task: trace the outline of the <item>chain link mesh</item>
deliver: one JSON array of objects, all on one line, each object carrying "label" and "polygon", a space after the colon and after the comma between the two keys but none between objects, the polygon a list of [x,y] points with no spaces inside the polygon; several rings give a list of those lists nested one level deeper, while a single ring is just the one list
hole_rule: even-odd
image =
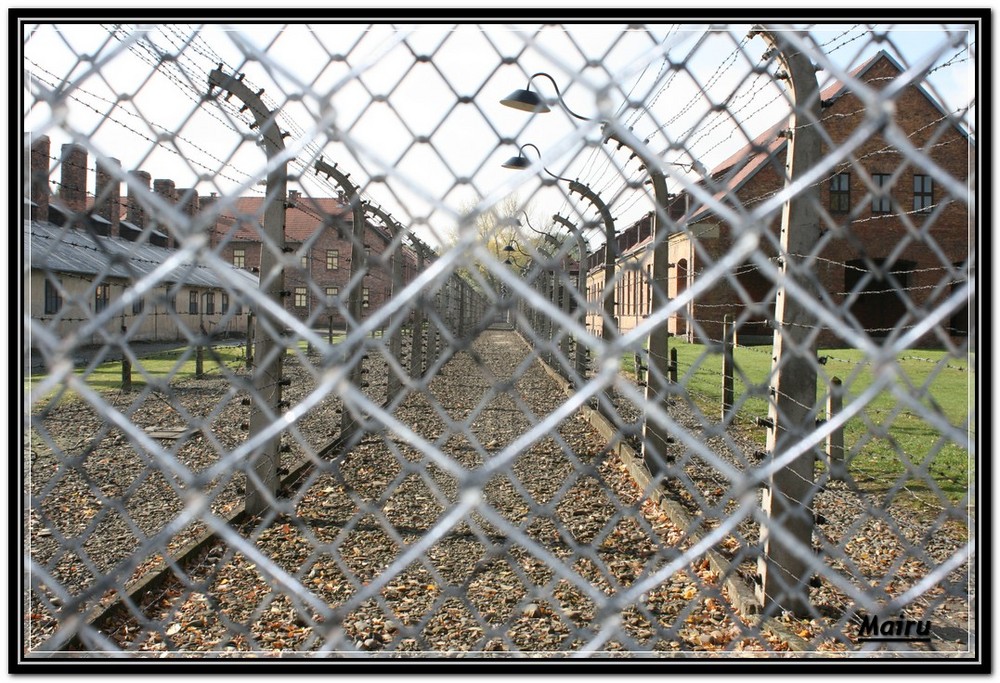
[{"label": "chain link mesh", "polygon": [[525,26],[23,24],[23,518],[22,657],[442,657],[785,657],[976,657],[976,100],[977,24],[705,27],[684,24]]}]

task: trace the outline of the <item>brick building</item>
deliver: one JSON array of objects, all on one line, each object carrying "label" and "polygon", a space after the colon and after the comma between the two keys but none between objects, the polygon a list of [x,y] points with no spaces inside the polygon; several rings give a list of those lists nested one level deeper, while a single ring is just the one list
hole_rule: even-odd
[{"label": "brick building", "polygon": [[[110,307],[116,314],[79,344],[102,344],[125,328],[131,341],[185,340],[200,335],[200,329],[213,336],[242,335],[246,330],[246,316],[239,292],[257,287],[257,276],[247,271],[212,267],[193,259],[175,264],[171,273],[162,279],[161,284],[137,298],[128,290],[175,255],[174,232],[163,224],[166,219],[148,215],[140,193],[150,193],[150,174],[140,171],[131,172],[135,183],[124,198],[111,170],[98,162],[95,171],[95,193],[90,193],[87,149],[75,144],[63,145],[58,159],[51,156],[49,139],[43,136],[31,141],[29,191],[25,199],[22,249],[29,271],[24,288],[24,308],[35,322],[58,339],[80,334],[88,322]],[[153,190],[181,208],[192,219],[199,211],[199,199],[194,190],[177,189],[171,180],[155,180]],[[54,194],[49,186],[55,160],[60,176]],[[132,301],[121,301],[127,294]]]},{"label": "brick building", "polygon": [[[209,244],[233,271],[221,274],[200,263],[187,264],[188,282],[179,277],[133,308],[126,306],[119,319],[107,326],[109,332],[126,325],[133,340],[184,339],[204,327],[209,334],[242,334],[246,331],[248,302],[226,283],[231,275],[243,286],[256,285],[259,270],[264,197],[238,198],[216,218],[207,218],[206,208],[219,197],[199,195],[193,188],[178,188],[172,179],[155,179],[143,170],[131,171],[125,196],[115,178],[121,175],[120,163],[113,158],[90,169],[87,150],[78,144],[63,145],[57,158],[52,156],[47,136],[31,141],[29,188],[25,200],[24,254],[32,265],[24,303],[34,319],[53,325],[61,335],[121,297],[149,269],[144,266],[165,261],[178,246],[179,228],[166,226],[170,218],[151,215],[142,194],[155,194],[180,208],[194,226],[209,221]],[[306,198],[291,190],[286,201],[286,263],[285,274],[286,308],[298,318],[320,327],[343,327],[348,307],[346,293],[352,265],[352,213],[342,198]],[[386,301],[391,293],[393,255],[403,253],[403,282],[409,282],[416,274],[416,257],[409,248],[389,247],[394,241],[386,229],[369,223],[365,232],[368,268],[356,292],[361,299],[363,317]],[[123,270],[118,261],[130,257],[136,262]],[[72,235],[61,230],[65,225],[74,230]]]},{"label": "brick building", "polygon": [[[968,207],[939,182],[934,173],[911,162],[908,157],[879,134],[873,135],[819,183],[821,227],[824,233],[813,271],[829,307],[839,307],[846,324],[863,329],[874,338],[883,338],[914,324],[923,312],[946,298],[964,279],[965,262],[973,246]],[[694,341],[721,340],[723,317],[728,314],[736,320],[738,340],[743,344],[772,343],[775,284],[749,262],[731,272],[739,287],[723,279],[669,321],[669,331]],[[943,109],[923,87],[909,86],[894,96],[894,123],[913,147],[920,150],[953,179],[967,188],[975,150],[967,134],[949,121]],[[784,188],[787,121],[782,120],[712,170],[705,185],[720,203],[750,208]],[[732,227],[706,207],[692,206],[684,195],[677,197],[669,212],[686,228],[668,240],[671,269],[668,297],[675,298],[733,245]],[[621,268],[616,288],[616,311],[621,329],[630,329],[650,311],[649,279],[650,215],[622,232],[618,241]],[[839,82],[823,91],[822,126],[834,146],[847,138],[866,114],[863,102]],[[884,50],[853,71],[851,75],[878,90],[887,87],[904,69]],[[588,294],[596,301],[603,286],[602,255],[591,256]],[[968,307],[947,320],[942,334],[960,338],[968,333]],[[824,329],[818,340],[820,345],[838,346],[844,343],[834,331]],[[921,345],[941,345],[942,337],[931,333],[921,340]],[[776,211],[769,226],[777,241],[781,217]],[[762,240],[760,248],[774,258],[777,252],[769,240]],[[591,316],[590,325],[600,330],[600,317]]]},{"label": "brick building", "polygon": [[[346,322],[348,285],[351,276],[353,213],[342,198],[311,198],[293,190],[288,193],[285,216],[285,253],[289,256],[285,271],[285,307],[298,318],[318,327],[334,326],[340,329]],[[256,273],[260,267],[262,223],[264,210],[264,197],[243,197],[236,200],[231,211],[224,212],[219,218],[212,235],[212,244],[224,259],[235,266]],[[416,276],[416,257],[408,247],[400,247],[385,228],[368,223],[364,239],[368,267],[360,285],[363,318],[383,304],[392,294],[392,260],[402,253],[404,284]],[[202,202],[214,201],[215,197],[203,197]]]}]

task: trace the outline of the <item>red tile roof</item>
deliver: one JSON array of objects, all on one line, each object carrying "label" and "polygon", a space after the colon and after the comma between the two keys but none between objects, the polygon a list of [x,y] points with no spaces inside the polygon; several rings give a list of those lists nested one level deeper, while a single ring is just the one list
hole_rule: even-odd
[{"label": "red tile roof", "polygon": [[[731,196],[737,191],[783,149],[787,142],[786,138],[777,136],[780,131],[788,127],[788,119],[784,118],[759,135],[738,151],[712,169],[711,176],[714,180],[723,182],[713,197],[720,202],[727,196]],[[899,65],[883,49],[849,73],[852,78],[862,77],[873,65],[884,59],[888,60],[899,70]],[[820,97],[821,101],[834,99],[847,92],[846,84],[840,80],[821,91]],[[700,207],[691,218],[692,221],[702,218],[710,211],[707,207]],[[739,166],[738,170],[732,171]]]},{"label": "red tile roof", "polygon": [[[316,198],[300,196],[287,209],[285,215],[285,237],[288,242],[302,242],[309,238],[322,224],[324,217],[335,217],[347,222],[352,218],[351,209],[336,198]],[[219,220],[216,231],[220,233],[228,233],[231,227],[239,220],[239,226],[232,238],[238,241],[259,241],[262,222],[265,208],[263,197],[239,197],[231,210],[225,211]]]}]

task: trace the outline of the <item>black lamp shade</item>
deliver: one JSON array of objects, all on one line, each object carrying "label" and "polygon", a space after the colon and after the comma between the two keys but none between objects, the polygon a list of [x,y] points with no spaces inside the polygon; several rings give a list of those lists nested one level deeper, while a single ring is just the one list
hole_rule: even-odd
[{"label": "black lamp shade", "polygon": [[545,113],[551,111],[538,94],[529,90],[519,89],[514,91],[505,98],[500,100],[500,104],[520,110],[530,112]]},{"label": "black lamp shade", "polygon": [[510,158],[501,165],[504,168],[517,170],[521,170],[529,168],[530,162],[524,155],[519,155]]}]

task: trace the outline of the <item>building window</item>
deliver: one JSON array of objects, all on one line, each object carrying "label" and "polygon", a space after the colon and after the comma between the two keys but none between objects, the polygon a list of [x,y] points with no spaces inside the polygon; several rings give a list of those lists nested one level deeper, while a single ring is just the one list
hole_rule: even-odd
[{"label": "building window", "polygon": [[339,288],[335,286],[331,287],[326,287],[325,292],[327,303],[328,305],[332,305],[339,293]]},{"label": "building window", "polygon": [[929,212],[933,204],[933,180],[931,176],[915,174],[913,186],[914,193],[913,202],[913,210],[917,212]]},{"label": "building window", "polygon": [[189,314],[198,314],[199,310],[198,300],[198,296],[199,296],[197,291],[190,291],[189,294]]},{"label": "building window", "polygon": [[239,268],[245,268],[246,262],[246,253],[244,248],[238,248],[233,250],[233,263],[234,267]]},{"label": "building window", "polygon": [[830,211],[834,213],[845,213],[850,211],[850,173],[839,173],[832,176],[830,187]]},{"label": "building window", "polygon": [[139,298],[133,302],[132,307],[132,313],[134,317],[141,314],[144,309],[144,298]]},{"label": "building window", "polygon": [[369,287],[362,287],[362,307],[369,307]]},{"label": "building window", "polygon": [[339,251],[330,249],[326,253],[326,268],[329,270],[337,270],[339,267]]},{"label": "building window", "polygon": [[110,285],[106,283],[98,285],[95,291],[95,304],[94,309],[96,314],[107,308],[110,302]]},{"label": "building window", "polygon": [[205,295],[205,315],[215,315],[215,296],[214,292],[207,292]]},{"label": "building window", "polygon": [[45,280],[44,285],[44,313],[50,315],[58,313],[62,306],[62,299],[58,287],[52,282]]},{"label": "building window", "polygon": [[302,308],[307,307],[307,288],[303,287],[296,287],[294,291],[294,303],[295,307]]},{"label": "building window", "polygon": [[228,312],[230,304],[229,299],[229,295],[226,291],[221,294],[221,312],[224,316]]},{"label": "building window", "polygon": [[308,271],[309,263],[309,256],[304,254],[301,258],[301,266],[303,270]]},{"label": "building window", "polygon": [[872,175],[873,183],[878,190],[873,197],[872,204],[872,213],[877,214],[886,214],[891,212],[891,174],[877,173]]}]

